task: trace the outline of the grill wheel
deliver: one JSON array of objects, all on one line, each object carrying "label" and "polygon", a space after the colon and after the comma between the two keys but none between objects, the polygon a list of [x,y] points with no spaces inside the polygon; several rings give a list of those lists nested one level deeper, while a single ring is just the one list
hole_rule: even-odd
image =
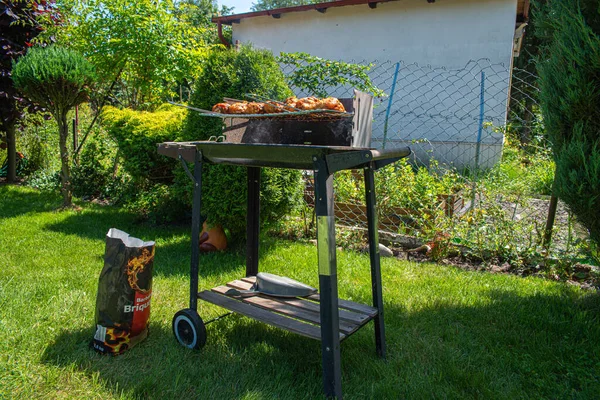
[{"label": "grill wheel", "polygon": [[174,315],[172,323],[173,332],[176,339],[182,346],[192,349],[200,349],[206,344],[207,336],[205,325],[204,323],[196,311],[188,308],[179,311]]}]

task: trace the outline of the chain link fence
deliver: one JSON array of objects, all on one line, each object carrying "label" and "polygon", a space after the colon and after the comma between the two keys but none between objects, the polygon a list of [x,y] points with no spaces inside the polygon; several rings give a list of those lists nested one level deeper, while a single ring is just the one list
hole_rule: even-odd
[{"label": "chain link fence", "polygon": [[[528,252],[541,250],[549,207],[554,171],[554,166],[544,134],[537,99],[536,76],[529,72],[482,59],[468,62],[463,68],[451,69],[389,61],[361,61],[356,64],[371,65],[368,74],[373,84],[387,94],[375,100],[372,139],[371,146],[377,148],[410,147],[413,153],[410,158],[378,171],[376,178],[380,231],[402,243],[452,242],[479,251],[482,256],[509,257]],[[336,217],[339,223],[355,230],[366,230],[366,214],[364,204],[364,185],[361,171],[349,171],[338,174],[335,179]],[[563,206],[559,205],[552,241],[554,251],[567,251],[574,235],[570,216]],[[340,98],[353,97],[353,87],[343,86],[327,87],[328,95]],[[306,175],[306,206],[314,205],[311,176]],[[298,87],[291,87],[298,97],[312,95]],[[295,70],[288,65],[283,65],[284,75],[291,76]]]}]

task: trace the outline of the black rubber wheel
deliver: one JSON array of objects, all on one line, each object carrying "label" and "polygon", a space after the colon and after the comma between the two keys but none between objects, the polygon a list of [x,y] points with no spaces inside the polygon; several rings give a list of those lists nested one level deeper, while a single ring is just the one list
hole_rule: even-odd
[{"label": "black rubber wheel", "polygon": [[174,315],[172,323],[173,331],[176,340],[183,346],[192,349],[200,349],[205,345],[207,338],[206,328],[204,323],[196,311],[188,308],[179,311]]}]

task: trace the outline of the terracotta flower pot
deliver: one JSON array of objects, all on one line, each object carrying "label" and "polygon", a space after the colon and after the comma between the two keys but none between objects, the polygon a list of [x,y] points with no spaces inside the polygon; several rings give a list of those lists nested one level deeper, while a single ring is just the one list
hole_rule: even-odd
[{"label": "terracotta flower pot", "polygon": [[200,235],[199,245],[201,253],[205,253],[225,250],[227,247],[227,239],[225,233],[223,229],[220,225],[216,225],[208,229],[206,222],[204,222],[202,231]]}]

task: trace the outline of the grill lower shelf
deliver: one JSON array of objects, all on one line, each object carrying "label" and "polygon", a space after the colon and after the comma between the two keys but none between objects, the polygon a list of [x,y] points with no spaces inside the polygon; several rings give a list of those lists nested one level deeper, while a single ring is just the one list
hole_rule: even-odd
[{"label": "grill lower shelf", "polygon": [[[276,327],[318,340],[321,339],[319,294],[317,294],[303,298],[283,298],[259,294],[251,297],[235,297],[224,295],[231,288],[242,290],[250,289],[255,280],[255,276],[229,282],[224,286],[220,286],[198,293],[198,298],[216,305]],[[345,300],[339,300],[339,331],[340,339],[345,339],[377,315],[377,309],[369,306]]]}]

